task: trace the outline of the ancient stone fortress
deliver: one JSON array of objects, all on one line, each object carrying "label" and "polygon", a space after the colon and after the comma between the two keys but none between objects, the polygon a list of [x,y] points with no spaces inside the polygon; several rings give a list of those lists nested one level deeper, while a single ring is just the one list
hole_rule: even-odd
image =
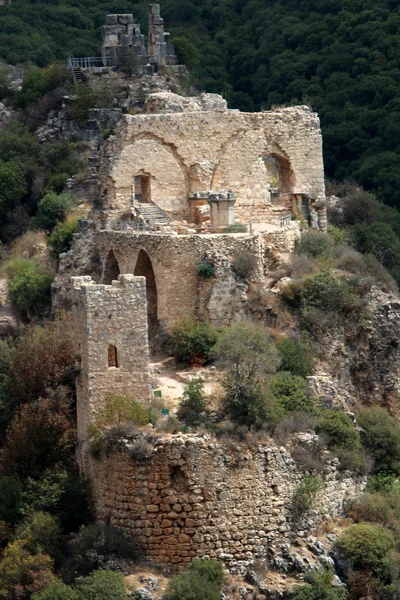
[{"label": "ancient stone fortress", "polygon": [[[321,135],[318,116],[303,105],[258,113],[244,113],[229,109],[221,96],[209,94],[185,98],[165,89],[149,94],[140,113],[123,115],[114,134],[102,145],[96,179],[90,196],[91,210],[69,253],[62,255],[54,289],[56,305],[72,306],[76,333],[78,429],[80,463],[91,487],[97,519],[124,528],[142,555],[159,564],[185,564],[198,555],[224,559],[230,566],[268,556],[270,544],[290,543],[300,529],[314,529],[322,520],[341,515],[344,503],[365,484],[338,470],[336,459],[327,459],[315,508],[303,520],[295,521],[291,506],[293,492],[305,476],[285,448],[261,445],[245,450],[201,435],[157,434],[148,457],[134,457],[127,441],[107,455],[93,456],[88,446],[88,428],[108,392],[127,395],[146,403],[152,400],[149,348],[183,316],[196,316],[220,326],[247,318],[247,284],[233,273],[231,261],[239,251],[251,252],[256,260],[251,282],[261,284],[281,255],[292,251],[300,232],[299,221],[325,231],[326,217]],[[108,15],[104,31],[102,67],[105,77],[124,56],[134,56],[142,78],[147,70],[174,69],[178,66],[169,35],[164,32],[158,4],[150,7],[148,46],[131,15]],[[203,261],[215,266],[215,277],[202,278],[195,269]],[[242,233],[231,233],[239,224]]]}]

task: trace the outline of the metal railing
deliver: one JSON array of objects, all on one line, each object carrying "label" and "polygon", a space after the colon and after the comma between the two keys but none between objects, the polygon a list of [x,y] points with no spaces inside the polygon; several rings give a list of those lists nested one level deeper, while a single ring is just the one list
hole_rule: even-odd
[{"label": "metal railing", "polygon": [[87,57],[79,58],[69,57],[67,60],[67,65],[68,69],[77,68],[92,68],[97,67],[110,66],[110,62],[109,57],[105,57],[106,59],[106,64],[104,64],[103,57]]},{"label": "metal railing", "polygon": [[170,233],[171,230],[169,225],[163,224],[150,224],[146,222],[138,222],[128,221],[117,220],[113,221],[106,221],[101,229],[107,231],[129,232],[134,233],[138,232],[157,233]]},{"label": "metal railing", "polygon": [[291,224],[292,219],[292,215],[290,214],[282,216],[279,219],[279,225],[281,228],[286,227]]}]

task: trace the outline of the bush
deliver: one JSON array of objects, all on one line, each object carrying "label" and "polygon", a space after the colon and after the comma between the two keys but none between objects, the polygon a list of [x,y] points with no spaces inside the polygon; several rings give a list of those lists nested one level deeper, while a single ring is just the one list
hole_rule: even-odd
[{"label": "bush", "polygon": [[0,505],[0,521],[7,523],[9,525],[14,526],[21,519],[20,508],[21,510],[22,493],[23,487],[21,481],[13,475],[0,477],[0,496],[1,500]]},{"label": "bush", "polygon": [[340,461],[339,468],[341,471],[348,470],[363,476],[368,475],[372,470],[374,461],[366,452],[358,448],[354,448],[332,447],[331,450],[332,454],[336,456]]},{"label": "bush", "polygon": [[395,546],[393,534],[389,531],[380,525],[360,524],[355,524],[347,528],[340,536],[337,541],[337,550],[348,560],[350,568],[358,570],[369,570],[379,577],[385,570],[385,564],[389,554],[393,551]]},{"label": "bush", "polygon": [[203,322],[193,317],[185,317],[176,324],[171,333],[169,343],[171,352],[179,363],[189,364],[203,364],[209,361],[211,356],[211,351],[217,340],[217,330],[211,325]]},{"label": "bush", "polygon": [[72,87],[68,108],[68,118],[80,124],[84,123],[89,119],[90,110],[94,108],[96,104],[96,95],[93,89],[87,85],[79,84]]},{"label": "bush", "polygon": [[92,423],[89,428],[89,435],[93,444],[98,444],[102,435],[112,427],[118,427],[127,423],[131,423],[137,426],[143,426],[150,423],[155,424],[156,418],[154,411],[143,406],[142,404],[127,396],[120,396],[111,393],[107,393],[104,400],[103,406],[97,408],[93,417]]},{"label": "bush", "polygon": [[244,224],[238,223],[236,223],[222,229],[222,233],[246,233],[247,231],[247,226]]},{"label": "bush", "polygon": [[296,585],[288,594],[288,600],[346,600],[347,595],[345,590],[333,586],[334,571],[331,568],[324,571],[313,571],[306,574],[306,580],[309,585]]},{"label": "bush", "polygon": [[22,315],[30,319],[37,317],[42,317],[49,312],[51,305],[51,286],[53,278],[49,275],[40,273],[32,265],[31,267],[14,276],[9,283],[8,292],[8,297],[10,302],[21,311]]},{"label": "bush", "polygon": [[364,446],[371,455],[375,461],[374,472],[379,473],[379,472],[392,473],[398,475],[400,472],[400,425],[397,420],[388,413],[385,409],[378,407],[373,407],[362,410],[358,416],[358,423],[362,429],[361,434],[361,440]]},{"label": "bush", "polygon": [[204,384],[202,379],[193,379],[185,385],[182,399],[177,412],[177,417],[188,425],[193,425],[198,423],[200,414],[206,410],[206,406],[204,394]]},{"label": "bush", "polygon": [[247,280],[251,279],[253,275],[257,265],[257,260],[253,252],[246,250],[241,250],[237,252],[232,261],[232,268],[236,275],[243,279]]},{"label": "bush", "polygon": [[50,249],[50,253],[53,258],[58,259],[59,255],[70,250],[72,243],[74,234],[79,232],[79,222],[78,218],[72,218],[63,223],[59,223],[54,229],[48,239],[48,244]]},{"label": "bush", "polygon": [[129,539],[121,530],[109,525],[104,526],[96,524],[86,526],[82,526],[70,543],[70,551],[74,570],[81,575],[86,575],[97,569],[108,569],[120,571],[123,570],[123,559],[134,557],[131,543]]},{"label": "bush", "polygon": [[279,405],[283,408],[284,412],[292,412],[296,411],[301,412],[312,413],[315,409],[315,398],[307,394],[307,383],[305,379],[297,375],[293,375],[290,373],[283,372],[276,374],[272,381],[272,392]]},{"label": "bush", "polygon": [[33,554],[38,554],[43,553],[55,558],[59,552],[59,548],[61,533],[60,527],[57,518],[45,512],[33,512],[26,518],[22,524],[18,527],[16,532],[17,538],[24,540],[24,544],[27,550]]},{"label": "bush", "polygon": [[45,468],[51,468],[69,459],[75,442],[75,434],[71,417],[70,406],[48,400],[42,400],[36,404],[26,405],[16,412],[7,430],[4,444],[0,452],[0,471],[2,475],[16,475],[22,478],[29,477],[39,477]]},{"label": "bush", "polygon": [[265,424],[273,430],[284,416],[284,410],[272,396],[268,389],[253,381],[249,381],[239,382],[234,378],[227,376],[223,382],[225,390],[224,405],[224,409],[234,423],[260,428]]},{"label": "bush", "polygon": [[198,264],[196,268],[196,271],[199,276],[206,278],[210,278],[215,276],[216,270],[214,265],[208,262],[203,262],[199,264]]},{"label": "bush", "polygon": [[297,517],[303,516],[306,512],[312,508],[317,492],[322,489],[322,483],[319,478],[311,476],[307,476],[294,492],[292,500],[292,506],[294,514]]},{"label": "bush", "polygon": [[78,578],[75,583],[75,590],[77,591],[79,600],[123,600],[127,598],[127,596],[123,574],[114,572],[107,570],[99,570],[84,578]]},{"label": "bush", "polygon": [[280,371],[285,371],[304,378],[313,374],[314,366],[307,344],[299,340],[292,339],[287,337],[280,340],[276,344],[281,360],[279,368]]},{"label": "bush", "polygon": [[64,221],[65,215],[74,205],[74,200],[71,194],[61,194],[59,195],[54,192],[49,192],[39,201],[36,215],[33,220],[34,227],[50,231],[56,226],[58,222]]},{"label": "bush", "polygon": [[249,322],[241,322],[227,328],[221,333],[215,346],[213,352],[219,366],[227,370],[232,378],[239,383],[243,383],[253,380],[261,381],[275,372],[279,364],[279,356],[273,341],[267,330],[260,326]]},{"label": "bush", "polygon": [[32,600],[79,600],[78,592],[71,587],[61,582],[57,582],[47,587],[44,591],[39,594],[35,594],[32,596]]},{"label": "bush", "polygon": [[18,342],[12,356],[7,379],[7,390],[17,403],[28,402],[45,396],[50,390],[54,390],[61,385],[69,383],[74,387],[74,382],[70,380],[69,369],[74,362],[74,353],[73,334],[69,320],[63,316],[55,320],[48,322],[43,326],[27,326],[23,335]]},{"label": "bush", "polygon": [[192,562],[187,571],[172,578],[168,585],[167,592],[165,596],[165,600],[220,600],[221,594],[220,589],[224,579],[222,565],[216,561],[196,559]]},{"label": "bush", "polygon": [[312,257],[330,258],[332,256],[334,244],[333,239],[328,235],[321,232],[311,232],[302,235],[296,244],[295,251],[296,254]]},{"label": "bush", "polygon": [[400,483],[397,478],[394,474],[389,474],[383,472],[372,475],[368,478],[367,487],[366,489],[370,492],[385,492],[390,493],[396,490],[400,492]]},{"label": "bush", "polygon": [[396,534],[400,523],[400,496],[399,492],[393,494],[385,492],[378,492],[368,493],[368,492],[353,501],[347,511],[348,516],[358,523],[363,522],[367,522],[380,524],[389,528],[395,528]]},{"label": "bush", "polygon": [[0,563],[0,597],[10,600],[21,600],[30,598],[31,594],[40,592],[56,581],[53,572],[53,562],[49,556],[42,554],[32,555],[24,546],[24,540],[17,540],[7,545]]},{"label": "bush", "polygon": [[342,448],[348,450],[360,450],[361,448],[360,436],[358,431],[348,415],[343,411],[337,411],[330,409],[325,409],[320,412],[316,429],[317,433],[322,433],[327,439],[328,447]]},{"label": "bush", "polygon": [[290,256],[290,261],[288,267],[288,275],[295,279],[298,278],[302,278],[305,276],[317,273],[319,271],[318,262],[316,258],[304,255],[296,255],[294,254]]}]

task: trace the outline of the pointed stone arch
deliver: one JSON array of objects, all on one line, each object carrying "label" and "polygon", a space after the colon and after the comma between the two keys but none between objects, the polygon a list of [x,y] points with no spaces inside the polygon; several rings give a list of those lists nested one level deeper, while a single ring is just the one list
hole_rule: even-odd
[{"label": "pointed stone arch", "polygon": [[108,254],[105,261],[103,271],[102,283],[110,286],[113,280],[117,280],[120,273],[120,270],[118,262],[116,258],[113,250],[111,249]]},{"label": "pointed stone arch", "polygon": [[139,252],[134,271],[134,276],[144,276],[146,279],[147,314],[148,321],[149,339],[154,338],[158,331],[158,305],[157,288],[155,276],[151,260],[148,254],[142,248]]},{"label": "pointed stone arch", "polygon": [[118,280],[118,276],[121,272],[119,268],[119,265],[114,253],[114,250],[110,250],[104,263],[102,282],[106,285],[111,285],[112,282]]}]

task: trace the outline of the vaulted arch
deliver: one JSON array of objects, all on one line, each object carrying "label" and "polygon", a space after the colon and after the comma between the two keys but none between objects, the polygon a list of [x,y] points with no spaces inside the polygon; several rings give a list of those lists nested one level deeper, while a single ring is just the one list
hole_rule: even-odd
[{"label": "vaulted arch", "polygon": [[156,280],[151,260],[149,256],[145,251],[141,249],[137,259],[134,271],[134,276],[144,276],[146,279],[147,314],[148,319],[149,337],[151,339],[158,333],[158,305]]}]

